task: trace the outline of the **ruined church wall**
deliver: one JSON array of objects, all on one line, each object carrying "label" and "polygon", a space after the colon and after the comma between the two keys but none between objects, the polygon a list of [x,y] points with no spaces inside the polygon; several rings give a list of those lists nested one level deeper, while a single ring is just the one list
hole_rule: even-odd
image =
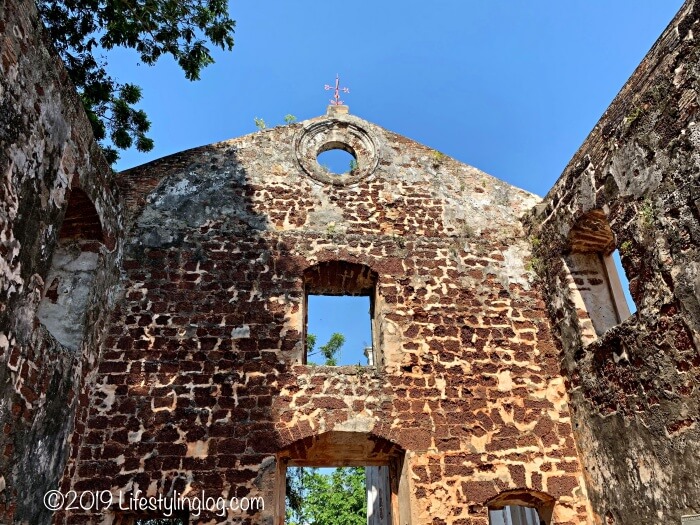
[{"label": "ruined church wall", "polygon": [[[599,524],[649,524],[680,523],[681,515],[700,514],[700,488],[696,474],[700,469],[700,439],[699,414],[700,340],[700,130],[698,124],[700,2],[688,1],[648,54],[586,140],[551,191],[530,217],[530,231],[558,343],[562,348],[575,429],[585,468],[589,495]],[[601,283],[598,275],[570,274],[565,259],[571,263],[570,251],[585,251],[588,242],[590,251],[602,254],[618,247],[638,312],[596,337],[586,328],[591,315],[570,295],[571,288]],[[606,221],[613,235],[605,238]],[[590,248],[601,240],[612,244]]]},{"label": "ruined church wall", "polygon": [[[114,282],[117,254],[115,247],[120,226],[110,170],[93,140],[90,126],[61,62],[46,41],[33,2],[29,0],[6,0],[0,4],[0,523],[47,523],[52,515],[43,506],[43,494],[50,489],[56,489],[64,470],[77,402],[85,384],[85,377],[95,365],[111,287]],[[71,189],[80,187],[94,204],[102,224],[103,243],[92,246],[90,260],[97,261],[90,290],[85,297],[88,305],[81,346],[71,349],[61,344],[39,320],[37,311],[49,285],[47,281]],[[79,229],[79,220],[73,223]]]},{"label": "ruined church wall", "polygon": [[[275,456],[290,450],[304,454],[308,443],[340,432],[403,449],[410,504],[408,524],[487,524],[487,501],[505,491],[520,489],[554,497],[554,525],[587,523],[585,492],[563,382],[542,296],[532,284],[528,243],[518,218],[539,199],[476,170],[350,115],[280,127],[174,155],[120,174],[130,222],[123,266],[126,278],[124,297],[115,310],[74,466],[67,473],[65,489],[139,491],[146,495],[199,494],[265,498],[265,512],[230,513],[231,522],[272,523],[280,485]],[[325,261],[343,261],[368,267],[377,274],[376,320],[386,367],[308,367],[299,363],[303,345],[304,270]],[[316,155],[303,152],[304,130],[329,125],[337,139],[364,129],[376,143],[376,166],[348,186],[335,184],[322,173],[307,174],[303,168]],[[130,519],[128,514],[73,513],[64,517],[67,523],[96,523]],[[192,523],[224,523],[222,516],[192,517]],[[372,156],[358,146],[361,173]],[[329,448],[322,452],[331,459],[348,451]]]}]

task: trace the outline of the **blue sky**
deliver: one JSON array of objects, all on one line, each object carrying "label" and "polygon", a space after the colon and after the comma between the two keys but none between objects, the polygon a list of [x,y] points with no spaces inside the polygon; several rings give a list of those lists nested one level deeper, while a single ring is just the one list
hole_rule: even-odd
[{"label": "blue sky", "polygon": [[133,52],[112,53],[109,64],[117,78],[137,82],[144,90],[143,106],[153,122],[152,133],[156,146],[151,153],[125,152],[116,169],[124,169],[181,150],[254,132],[254,117],[263,118],[269,125],[280,124],[289,112],[302,119],[324,114],[329,97],[323,86],[334,81],[337,72],[352,92],[343,96],[352,113],[429,146],[539,195],[545,194],[628,77],[681,6],[681,0],[531,0],[439,0],[432,2],[363,0],[328,2],[305,0],[239,0],[230,4],[230,12],[237,22],[236,44],[232,53],[216,52],[216,63],[204,70],[200,82],[188,82],[170,59],[162,59],[155,67],[138,66]]},{"label": "blue sky", "polygon": [[[330,95],[322,86],[333,83],[337,72],[351,93],[343,96],[352,113],[415,140],[536,194],[546,193],[629,76],[682,5],[682,0],[520,0],[354,1],[325,2],[306,0],[239,0],[230,4],[231,16],[237,20],[236,44],[232,53],[215,52],[216,63],[204,70],[200,82],[188,82],[170,59],[162,59],[155,67],[138,66],[133,52],[112,52],[109,57],[111,73],[122,81],[135,82],[143,87],[143,106],[153,123],[151,135],[156,145],[151,153],[125,152],[116,167],[121,170],[192,147],[240,136],[255,131],[254,118],[261,117],[270,125],[282,124],[285,114],[293,114],[301,120],[324,114]],[[361,347],[364,335],[346,345]]]},{"label": "blue sky", "polygon": [[[337,358],[338,365],[368,365],[364,349],[372,346],[372,338],[369,297],[335,296],[308,296],[308,332],[317,336],[316,349],[328,342],[334,332],[341,333],[345,338],[345,343],[341,349]],[[320,354],[308,357],[308,363],[325,364],[325,361]]]}]

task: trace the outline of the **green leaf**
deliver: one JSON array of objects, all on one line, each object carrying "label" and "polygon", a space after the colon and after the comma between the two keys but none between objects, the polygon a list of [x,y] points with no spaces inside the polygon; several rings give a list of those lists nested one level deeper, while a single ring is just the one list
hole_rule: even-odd
[{"label": "green leaf", "polygon": [[111,135],[111,138],[116,147],[122,149],[127,149],[131,147],[133,140],[127,129],[121,127],[114,130]]},{"label": "green leaf", "polygon": [[327,366],[337,366],[339,355],[345,342],[345,337],[339,333],[333,333],[329,341],[317,349],[315,347],[317,340],[315,335],[311,334],[307,334],[307,357],[320,354],[324,359],[324,364]]},{"label": "green leaf", "polygon": [[142,94],[140,87],[133,84],[124,84],[121,88],[120,92],[120,96],[128,105],[134,104],[140,101]]},{"label": "green leaf", "polygon": [[287,470],[287,523],[303,525],[366,525],[366,514],[365,467],[338,467],[329,475],[321,474],[317,468],[308,468],[292,467]]},{"label": "green leaf", "polygon": [[306,342],[307,348],[307,353],[313,353],[314,351],[315,346],[316,342],[316,336],[313,334],[307,334]]},{"label": "green leaf", "polygon": [[154,146],[153,140],[144,136],[140,136],[137,138],[137,142],[136,146],[137,150],[143,152],[147,152],[152,150]]},{"label": "green leaf", "polygon": [[96,139],[101,145],[110,163],[115,162],[118,156],[114,148],[126,149],[135,145],[141,151],[151,150],[154,142],[143,135],[151,128],[146,113],[133,107],[141,100],[141,89],[134,84],[117,82],[108,75],[108,66],[95,54],[100,52],[100,47],[107,50],[119,47],[135,50],[144,64],[153,65],[162,55],[170,55],[181,67],[188,80],[200,79],[202,69],[214,62],[207,43],[225,50],[232,50],[235,23],[228,15],[228,1],[221,0],[37,0],[38,11],[49,35],[66,66],[68,73],[82,100]]}]

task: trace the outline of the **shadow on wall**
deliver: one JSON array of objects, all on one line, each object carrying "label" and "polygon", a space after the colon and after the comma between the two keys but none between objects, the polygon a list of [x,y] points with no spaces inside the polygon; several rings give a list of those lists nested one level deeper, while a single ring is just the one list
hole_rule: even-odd
[{"label": "shadow on wall", "polygon": [[[302,270],[297,260],[284,255],[292,250],[267,226],[267,217],[255,209],[255,191],[237,157],[237,147],[204,147],[210,155],[206,164],[193,164],[188,157],[192,152],[175,155],[121,174],[120,181],[133,223],[124,254],[124,296],[111,317],[110,332],[89,403],[91,411],[99,411],[99,420],[88,417],[77,458],[96,458],[87,469],[80,463],[65,485],[76,491],[113,490],[129,495],[146,487],[165,498],[180,494],[227,494],[238,497],[262,497],[266,503],[274,496],[274,455],[280,447],[272,406],[283,382],[292,380],[293,354],[301,349],[301,333],[287,329],[289,305],[303,306]],[[246,512],[228,514],[242,523],[261,523],[273,510],[253,508]],[[146,523],[165,516],[115,511],[115,523]],[[88,512],[70,511],[67,522],[91,519]],[[198,520],[223,521],[214,511],[202,513]]]},{"label": "shadow on wall", "polygon": [[34,258],[35,268],[43,267],[44,280],[37,273],[32,277],[37,283],[37,302],[31,312],[32,331],[22,343],[16,344],[7,363],[8,368],[0,370],[0,384],[7,386],[20,385],[19,394],[11,404],[12,416],[6,420],[13,430],[8,440],[10,444],[6,450],[14,450],[17,458],[6,467],[7,493],[16,498],[12,520],[25,523],[49,523],[53,515],[41,502],[46,492],[57,488],[65,469],[77,401],[85,371],[84,363],[96,357],[98,345],[83,341],[87,337],[97,339],[102,326],[100,309],[108,306],[108,300],[103,295],[111,275],[106,257],[110,256],[106,243],[113,250],[116,242],[106,240],[97,211],[90,198],[80,189],[75,187],[69,192],[61,223],[56,217],[56,226],[60,225],[57,242],[51,255],[51,261]]}]

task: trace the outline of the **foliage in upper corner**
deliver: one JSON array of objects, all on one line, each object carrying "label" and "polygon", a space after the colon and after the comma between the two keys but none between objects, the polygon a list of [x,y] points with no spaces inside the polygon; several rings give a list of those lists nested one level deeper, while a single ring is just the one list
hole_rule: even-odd
[{"label": "foliage in upper corner", "polygon": [[209,43],[226,50],[232,50],[235,22],[228,17],[228,0],[36,0],[39,14],[81,98],[97,140],[104,150],[107,159],[111,164],[118,159],[117,149],[127,149],[134,146],[141,152],[153,149],[153,141],[145,135],[151,127],[146,113],[133,107],[141,100],[141,89],[133,84],[121,83],[109,75],[107,65],[99,53],[119,47],[135,50],[144,64],[152,65],[163,55],[171,55],[182,69],[188,80],[199,80],[201,69],[214,62],[207,44]]}]

